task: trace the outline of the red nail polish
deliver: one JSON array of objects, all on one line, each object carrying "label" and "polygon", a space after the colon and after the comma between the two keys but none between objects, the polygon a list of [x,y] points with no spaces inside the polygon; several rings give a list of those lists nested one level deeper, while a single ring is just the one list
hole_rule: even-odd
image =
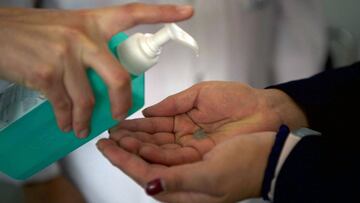
[{"label": "red nail polish", "polygon": [[161,179],[157,179],[153,180],[147,183],[146,189],[146,193],[151,196],[158,194],[164,191],[164,189]]}]

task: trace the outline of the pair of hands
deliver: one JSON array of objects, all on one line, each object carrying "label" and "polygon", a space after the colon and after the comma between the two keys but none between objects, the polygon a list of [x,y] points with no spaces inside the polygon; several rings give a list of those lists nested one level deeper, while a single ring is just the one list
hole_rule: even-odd
[{"label": "pair of hands", "polygon": [[[142,111],[145,118],[124,121],[118,126],[110,130],[110,138],[98,141],[98,148],[109,160],[147,190],[148,194],[152,195],[159,200],[167,202],[233,202],[252,197],[257,197],[260,193],[264,171],[267,163],[268,156],[274,142],[275,132],[282,123],[294,128],[307,125],[305,115],[288,96],[279,90],[271,89],[265,90],[255,89],[243,84],[228,82],[204,82],[196,85],[184,91],[169,97],[157,104]],[[203,138],[193,135],[199,133],[199,128]]]},{"label": "pair of hands", "polygon": [[53,106],[59,127],[66,132],[73,130],[80,137],[86,137],[89,132],[89,125],[95,100],[86,73],[86,68],[91,67],[97,72],[107,85],[111,102],[111,110],[114,118],[120,120],[124,119],[131,104],[131,93],[130,76],[108,49],[107,42],[115,34],[139,24],[169,22],[184,20],[192,16],[193,10],[190,6],[129,4],[127,5],[98,9],[80,10],[12,9],[0,9],[0,73],[1,79],[15,82],[40,91],[47,97]]}]

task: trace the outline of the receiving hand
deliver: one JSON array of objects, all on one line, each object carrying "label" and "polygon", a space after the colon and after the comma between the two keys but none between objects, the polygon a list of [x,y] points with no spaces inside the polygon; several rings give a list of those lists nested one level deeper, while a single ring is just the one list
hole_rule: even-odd
[{"label": "receiving hand", "polygon": [[[234,137],[219,144],[203,155],[199,161],[194,163],[172,166],[150,163],[133,153],[126,151],[113,140],[109,139],[103,139],[98,142],[98,148],[113,164],[133,179],[141,186],[145,187],[148,194],[159,200],[164,202],[193,203],[215,203],[234,202],[249,198],[259,197],[268,157],[275,139],[275,132],[259,132],[261,133],[246,134]],[[225,135],[232,131],[223,130]],[[187,153],[183,151],[178,153]],[[241,125],[237,124],[238,128]]]},{"label": "receiving hand", "polygon": [[[160,103],[146,109],[143,112],[146,118],[123,121],[121,124],[110,131],[112,140],[128,151],[137,154],[149,162],[170,165],[189,163],[201,160],[205,154],[218,144],[226,140],[241,134],[264,131],[276,131],[281,124],[285,124],[295,127],[305,125],[297,119],[287,119],[290,116],[283,116],[278,112],[286,112],[298,117],[304,116],[298,108],[285,94],[277,90],[265,90],[255,89],[241,83],[229,82],[204,82],[196,85],[182,92],[167,98]],[[271,95],[276,96],[277,99],[273,100]],[[288,107],[296,110],[284,110]],[[291,122],[297,120],[297,123]]]},{"label": "receiving hand", "polygon": [[164,5],[129,4],[122,6],[117,6],[99,9],[79,10],[13,9],[0,9],[0,78],[18,83],[40,91],[47,97],[53,106],[59,127],[65,131],[74,130],[79,137],[86,137],[88,134],[94,100],[94,96],[86,74],[86,68],[91,67],[97,72],[107,85],[111,102],[111,110],[114,118],[121,120],[125,117],[131,104],[131,95],[130,78],[127,72],[109,51],[107,43],[112,36],[117,33],[141,23],[173,22],[190,18],[193,12],[191,7]]}]

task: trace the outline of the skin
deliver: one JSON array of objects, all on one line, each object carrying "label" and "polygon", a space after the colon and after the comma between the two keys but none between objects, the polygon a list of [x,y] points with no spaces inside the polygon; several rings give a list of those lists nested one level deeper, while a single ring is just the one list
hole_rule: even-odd
[{"label": "skin", "polygon": [[77,188],[64,176],[60,175],[48,181],[39,183],[26,184],[22,188],[24,194],[24,198],[26,203],[65,203],[63,202],[70,203],[84,203],[86,202],[84,198]]},{"label": "skin", "polygon": [[[147,118],[130,120],[125,121],[115,128],[110,130],[111,134],[110,138],[118,143],[118,145],[131,152],[136,153],[148,161],[169,165],[188,163],[200,160],[204,154],[208,152],[216,145],[228,139],[241,134],[265,131],[277,131],[281,124],[286,124],[293,128],[297,128],[301,126],[307,126],[306,121],[295,122],[293,118],[286,115],[293,115],[298,117],[305,118],[301,110],[286,113],[285,109],[294,109],[298,108],[285,94],[278,90],[265,90],[255,89],[251,87],[240,83],[228,82],[205,82],[194,86],[184,91],[169,97],[160,103],[146,109],[142,112]],[[205,139],[196,139],[192,134],[199,129],[203,129],[207,136]],[[278,113],[284,111],[284,116]],[[283,97],[283,99],[277,100],[278,97]]]},{"label": "skin", "polygon": [[179,21],[190,18],[194,11],[188,6],[163,5],[159,6],[143,4],[128,4],[126,5],[98,9],[78,10],[18,9],[0,9],[0,44],[0,78],[6,80],[14,82],[39,91],[47,97],[53,106],[59,127],[67,132],[73,129],[79,137],[86,137],[90,131],[89,125],[93,107],[95,102],[93,93],[86,75],[86,71],[90,66],[102,78],[107,85],[111,102],[111,109],[114,119],[123,120],[131,104],[131,96],[130,77],[127,72],[107,48],[107,42],[113,35],[139,24],[148,24]]},{"label": "skin", "polygon": [[[184,91],[169,97],[157,104],[144,110],[145,118],[125,121],[111,131],[110,139],[99,140],[98,146],[100,150],[111,163],[123,171],[145,188],[147,182],[160,178],[166,191],[155,196],[159,200],[169,202],[232,202],[259,196],[264,172],[268,156],[274,141],[275,133],[281,124],[286,124],[293,129],[307,126],[307,120],[301,109],[283,92],[273,89],[256,89],[240,83],[226,82],[204,82],[196,85]],[[208,135],[203,139],[196,139],[193,135],[201,127]]]},{"label": "skin", "polygon": [[230,203],[253,197],[258,197],[260,194],[262,179],[265,170],[267,158],[274,140],[275,132],[261,132],[234,137],[234,138],[223,142],[213,147],[211,151],[205,154],[200,161],[188,164],[184,164],[168,167],[164,165],[153,163],[149,163],[135,154],[127,151],[117,145],[115,141],[111,140],[103,140],[98,143],[98,147],[105,157],[109,159],[113,165],[119,168],[143,187],[152,180],[160,178],[163,183],[164,191],[154,196],[157,199],[163,202],[196,203],[201,203],[205,202],[210,203]]}]

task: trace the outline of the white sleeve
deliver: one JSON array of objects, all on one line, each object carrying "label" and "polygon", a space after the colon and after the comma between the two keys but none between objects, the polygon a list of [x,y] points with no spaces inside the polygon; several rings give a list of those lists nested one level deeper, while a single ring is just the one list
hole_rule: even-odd
[{"label": "white sleeve", "polygon": [[269,190],[268,196],[271,202],[273,200],[275,187],[277,178],[280,171],[285,161],[292,150],[300,140],[301,139],[300,137],[295,135],[292,133],[290,133],[286,140],[281,152],[279,159],[276,166],[275,171],[274,178],[272,179],[270,191]]}]

